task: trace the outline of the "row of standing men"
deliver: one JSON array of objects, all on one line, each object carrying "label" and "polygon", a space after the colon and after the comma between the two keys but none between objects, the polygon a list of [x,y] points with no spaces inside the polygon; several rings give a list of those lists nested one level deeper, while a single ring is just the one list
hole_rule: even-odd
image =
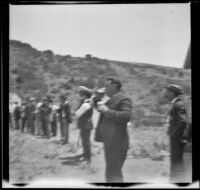
[{"label": "row of standing men", "polygon": [[[23,101],[21,106],[19,106],[18,102],[14,102],[14,108],[12,114],[10,111],[9,115],[10,127],[13,129],[20,130],[22,133],[26,131],[27,132],[33,135],[40,135],[49,138],[57,135],[61,137],[61,141],[63,141],[63,143],[68,143],[68,127],[71,122],[71,110],[70,106],[67,102],[67,97],[63,96],[60,96],[60,103],[59,105],[55,105],[52,100],[45,97],[41,99],[37,99],[37,100],[33,97],[29,98],[27,101]],[[60,134],[56,134],[59,132],[58,127],[59,124],[60,126]]]},{"label": "row of standing men", "polygon": [[[25,119],[27,123],[27,129],[32,134],[40,132],[48,138],[51,136],[55,135],[55,117],[59,122],[62,136],[64,144],[68,142],[68,127],[71,120],[71,115],[74,115],[77,120],[78,120],[77,125],[80,130],[80,134],[83,148],[83,154],[80,156],[90,163],[91,158],[90,135],[92,127],[91,117],[94,107],[98,111],[100,115],[98,119],[97,125],[95,128],[95,141],[103,143],[104,147],[105,163],[105,176],[106,182],[123,182],[122,168],[126,158],[129,147],[129,138],[127,130],[127,123],[130,121],[132,112],[132,101],[121,90],[122,85],[119,79],[111,77],[106,79],[105,84],[105,92],[106,96],[102,95],[102,97],[94,96],[92,99],[92,94],[90,90],[82,87],[80,91],[80,104],[76,112],[70,115],[70,107],[65,98],[61,96],[61,103],[58,109],[53,109],[53,105],[47,99],[43,99],[43,101],[37,103],[35,111],[30,111],[34,109],[34,102],[31,98],[27,106],[27,119]],[[183,101],[180,99],[183,94],[181,85],[171,84],[165,87],[166,90],[164,96],[168,101],[171,106],[168,113],[167,122],[168,128],[167,132],[170,139],[170,181],[181,181],[184,177],[183,149],[185,145],[191,139],[192,123],[187,128],[186,111]],[[19,116],[21,112],[17,112],[15,107],[14,115],[14,119],[17,127],[19,128],[18,121],[17,119],[22,118],[21,127],[23,133],[24,128],[24,116]],[[40,125],[33,125],[35,116],[35,121],[39,121]]]}]

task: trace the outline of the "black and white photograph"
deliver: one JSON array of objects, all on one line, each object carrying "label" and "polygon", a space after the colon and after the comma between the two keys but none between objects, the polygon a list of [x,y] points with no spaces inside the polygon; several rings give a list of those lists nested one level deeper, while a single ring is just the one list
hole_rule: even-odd
[{"label": "black and white photograph", "polygon": [[9,5],[9,185],[25,184],[29,187],[83,187],[84,185],[94,187],[94,183],[124,184],[129,183],[163,184],[192,183],[192,123],[191,70],[191,14],[190,3],[116,4],[69,4],[51,4]]}]

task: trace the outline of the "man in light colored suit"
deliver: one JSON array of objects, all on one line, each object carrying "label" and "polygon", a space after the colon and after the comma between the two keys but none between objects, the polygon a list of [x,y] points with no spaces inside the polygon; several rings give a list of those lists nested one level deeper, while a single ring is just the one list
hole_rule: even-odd
[{"label": "man in light colored suit", "polygon": [[82,143],[83,151],[83,153],[80,157],[79,161],[86,161],[87,164],[90,164],[91,160],[91,147],[90,138],[92,127],[93,129],[92,118],[93,110],[91,96],[92,93],[91,90],[84,86],[79,86],[79,95],[81,100],[80,101],[80,105],[79,107],[74,114],[75,118],[76,120],[77,118],[77,125],[80,130],[80,135]]}]

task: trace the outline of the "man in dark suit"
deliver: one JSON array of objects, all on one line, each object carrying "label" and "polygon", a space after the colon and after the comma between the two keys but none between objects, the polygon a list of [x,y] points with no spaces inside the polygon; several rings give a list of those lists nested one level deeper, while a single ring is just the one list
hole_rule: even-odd
[{"label": "man in dark suit", "polygon": [[167,132],[170,138],[170,159],[171,163],[170,170],[170,176],[171,182],[180,182],[182,181],[184,176],[183,157],[183,149],[186,142],[187,137],[184,136],[187,124],[186,119],[186,109],[185,109],[183,101],[181,99],[180,95],[183,94],[182,89],[179,85],[178,85],[171,84],[164,88],[166,88],[165,96],[171,103],[171,107],[168,113],[168,122],[167,120],[168,126],[168,130]]},{"label": "man in dark suit", "polygon": [[131,120],[132,107],[132,103],[130,99],[124,95],[121,91],[121,83],[117,78],[111,77],[106,79],[105,85],[106,89],[106,93],[110,98],[105,104],[97,103],[97,109],[101,114],[98,124],[96,128],[95,140],[99,142],[104,142],[104,149],[106,165],[105,178],[106,176],[106,182],[123,182],[122,167],[126,158],[127,151],[129,146],[129,141],[127,129],[127,123]]},{"label": "man in dark suit", "polygon": [[69,124],[72,122],[71,117],[71,107],[68,101],[67,100],[67,96],[63,95],[61,95],[60,98],[60,105],[58,110],[59,114],[59,120],[61,128],[61,139],[62,137],[61,141],[64,143],[62,144],[68,144],[69,138]]},{"label": "man in dark suit", "polygon": [[26,126],[27,122],[28,108],[27,102],[23,101],[25,102],[22,102],[21,111],[21,127],[20,127],[22,134],[24,132],[25,126],[28,127]]},{"label": "man in dark suit", "polygon": [[28,132],[33,135],[35,132],[35,99],[34,97],[30,97],[27,109],[28,114],[27,112],[27,122]]},{"label": "man in dark suit", "polygon": [[20,128],[19,125],[20,127],[19,123],[20,119],[21,119],[20,108],[18,104],[18,102],[15,102],[14,112],[13,113],[14,119],[15,129],[20,129]]}]

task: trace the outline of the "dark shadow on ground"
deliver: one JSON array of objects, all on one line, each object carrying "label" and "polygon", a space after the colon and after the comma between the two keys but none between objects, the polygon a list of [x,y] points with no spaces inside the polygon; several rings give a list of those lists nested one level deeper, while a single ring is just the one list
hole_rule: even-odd
[{"label": "dark shadow on ground", "polygon": [[38,139],[51,139],[46,136],[38,136],[36,135],[34,136]]},{"label": "dark shadow on ground", "polygon": [[82,154],[80,154],[78,155],[71,156],[65,157],[59,157],[60,160],[65,160],[78,161],[82,156]]},{"label": "dark shadow on ground", "polygon": [[73,166],[78,165],[81,163],[81,162],[77,160],[66,160],[68,161],[63,161],[62,164],[65,165],[75,165]]}]

